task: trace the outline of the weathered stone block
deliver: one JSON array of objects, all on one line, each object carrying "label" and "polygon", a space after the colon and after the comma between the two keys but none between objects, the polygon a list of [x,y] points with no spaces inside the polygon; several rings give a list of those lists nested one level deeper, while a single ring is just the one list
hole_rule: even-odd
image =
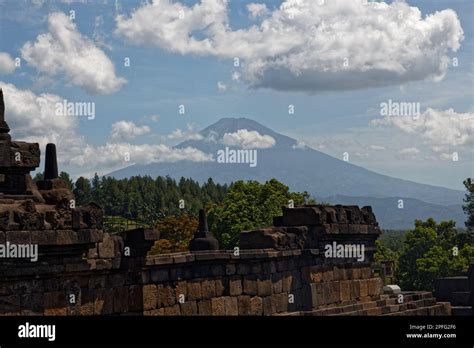
[{"label": "weathered stone block", "polygon": [[216,297],[219,297],[224,295],[226,288],[226,280],[221,278],[219,279],[215,279],[215,285],[216,293]]},{"label": "weathered stone block", "polygon": [[229,294],[232,296],[238,296],[242,294],[242,281],[240,277],[238,276],[234,276],[229,279]]},{"label": "weathered stone block", "polygon": [[114,242],[110,235],[107,233],[105,233],[102,242],[98,243],[98,249],[99,257],[104,258],[113,258],[115,255],[115,250],[114,246],[115,246]]},{"label": "weathered stone block", "polygon": [[275,313],[275,304],[273,300],[272,301],[272,296],[265,296],[267,297],[263,297],[263,315],[271,315]]},{"label": "weathered stone block", "polygon": [[209,299],[215,297],[216,295],[215,281],[213,280],[203,280],[201,283],[202,294],[202,298],[205,299]]},{"label": "weathered stone block", "polygon": [[[114,300],[115,292],[110,289],[95,289],[94,292],[94,315],[107,315],[112,313],[114,309]],[[120,309],[121,304],[118,304],[117,309]],[[126,307],[124,305],[122,308]]]},{"label": "weathered stone block", "polygon": [[279,293],[281,293],[283,290],[283,285],[282,274],[280,273],[276,273],[272,275],[272,282],[273,290],[272,292],[276,294]]},{"label": "weathered stone block", "polygon": [[247,276],[248,277],[244,277],[243,282],[243,293],[248,295],[253,296],[257,295],[257,281],[255,276],[251,277]]},{"label": "weathered stone block", "polygon": [[359,280],[358,283],[360,288],[359,293],[360,291],[360,296],[363,297],[368,296],[369,293],[368,288],[368,281],[366,280]]},{"label": "weathered stone block", "polygon": [[211,311],[213,316],[224,316],[225,314],[225,298],[223,297],[217,297],[219,298],[215,298],[211,299]]},{"label": "weathered stone block", "polygon": [[180,307],[181,306],[177,304],[169,307],[165,307],[164,310],[164,315],[167,316],[177,316],[181,315]]},{"label": "weathered stone block", "polygon": [[211,300],[203,300],[198,302],[198,314],[201,315],[209,316],[212,315],[212,311]]},{"label": "weathered stone block", "polygon": [[378,295],[382,293],[382,282],[381,278],[372,278],[368,280],[368,295],[372,296],[374,295]]},{"label": "weathered stone block", "polygon": [[188,301],[184,303],[182,303],[180,304],[181,314],[182,315],[190,316],[199,314],[198,313],[197,301]]},{"label": "weathered stone block", "polygon": [[225,315],[228,316],[237,316],[238,314],[238,304],[237,297],[225,297]]},{"label": "weathered stone block", "polygon": [[185,300],[187,297],[187,282],[185,281],[179,281],[175,283],[176,301],[177,301],[184,296]]},{"label": "weathered stone block", "polygon": [[143,309],[146,310],[151,310],[157,308],[158,294],[156,285],[151,284],[149,285],[144,285],[143,288]]},{"label": "weathered stone block", "polygon": [[252,315],[261,316],[263,313],[263,301],[261,297],[255,296],[250,299],[250,315]]},{"label": "weathered stone block", "polygon": [[340,297],[341,301],[349,301],[351,298],[351,281],[345,280],[347,281],[341,281],[340,284]]},{"label": "weathered stone block", "polygon": [[251,314],[251,297],[246,295],[240,295],[242,296],[238,296],[238,311],[239,315],[243,316],[247,316]]},{"label": "weathered stone block", "polygon": [[187,298],[189,301],[198,300],[202,299],[202,295],[201,282],[197,281],[192,281],[187,283]]},{"label": "weathered stone block", "polygon": [[128,312],[128,287],[120,287],[114,289],[113,298],[113,312],[116,313],[123,313]]},{"label": "weathered stone block", "polygon": [[157,292],[158,306],[163,307],[168,307],[174,305],[176,302],[176,293],[174,288],[168,285],[157,284]]},{"label": "weathered stone block", "polygon": [[260,296],[270,296],[272,293],[272,283],[270,279],[257,279],[257,294]]}]

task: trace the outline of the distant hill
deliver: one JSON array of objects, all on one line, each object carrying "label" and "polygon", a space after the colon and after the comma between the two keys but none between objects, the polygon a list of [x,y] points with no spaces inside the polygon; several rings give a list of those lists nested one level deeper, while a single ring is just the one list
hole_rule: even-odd
[{"label": "distant hill", "polygon": [[332,197],[320,198],[321,201],[333,204],[355,205],[364,206],[368,205],[373,207],[375,214],[380,225],[385,229],[412,229],[414,226],[414,220],[417,219],[425,220],[430,217],[434,217],[436,221],[446,220],[454,220],[457,227],[464,228],[464,223],[466,217],[462,209],[462,204],[456,205],[445,206],[427,203],[416,199],[408,198],[403,198],[403,209],[398,209],[398,197],[384,198],[358,197],[353,197],[337,195]]},{"label": "distant hill", "polygon": [[[224,118],[200,132],[203,139],[185,141],[175,147],[182,148],[190,146],[217,157],[217,151],[223,149],[222,139],[225,133],[234,133],[241,129],[245,129],[273,137],[277,141],[274,147],[258,150],[258,165],[253,168],[246,164],[224,164],[215,162],[201,162],[181,161],[173,163],[154,163],[146,165],[134,165],[108,174],[117,178],[122,178],[137,175],[162,176],[169,175],[174,178],[187,177],[203,182],[212,177],[216,182],[227,183],[238,180],[253,180],[264,181],[274,177],[296,191],[307,191],[315,197],[323,197],[338,196],[383,198],[396,197],[420,201],[420,203],[411,205],[407,200],[404,216],[394,211],[394,219],[389,219],[390,210],[386,200],[372,200],[375,210],[387,215],[383,220],[392,228],[401,228],[400,226],[412,226],[414,218],[421,218],[418,213],[431,215],[435,218],[448,216],[453,212],[452,219],[461,219],[457,208],[462,204],[463,192],[446,188],[423,184],[379,174],[333,157],[308,147],[297,146],[297,141],[287,136],[277,133],[255,121],[245,118]],[[422,205],[424,210],[409,210]]]}]

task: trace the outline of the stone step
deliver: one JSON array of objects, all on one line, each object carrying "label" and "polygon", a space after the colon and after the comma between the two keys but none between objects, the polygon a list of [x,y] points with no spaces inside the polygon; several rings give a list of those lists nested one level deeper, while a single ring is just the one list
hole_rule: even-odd
[{"label": "stone step", "polygon": [[452,315],[455,316],[474,316],[474,311],[473,307],[469,306],[453,306],[452,309]]},{"label": "stone step", "polygon": [[449,303],[437,303],[436,305],[423,307],[413,309],[409,309],[402,311],[384,314],[387,316],[423,316],[446,315],[451,315],[451,312]]},{"label": "stone step", "polygon": [[453,306],[468,306],[469,304],[469,300],[470,292],[462,291],[464,292],[453,292],[451,297],[450,301]]}]

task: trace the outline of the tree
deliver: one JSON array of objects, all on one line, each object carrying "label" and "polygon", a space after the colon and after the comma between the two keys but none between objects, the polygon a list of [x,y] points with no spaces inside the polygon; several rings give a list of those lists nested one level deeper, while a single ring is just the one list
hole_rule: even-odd
[{"label": "tree", "polygon": [[156,226],[160,233],[160,240],[156,241],[149,254],[157,254],[175,252],[184,251],[188,250],[189,243],[198,227],[198,220],[193,215],[187,214],[182,214],[178,216],[168,216],[159,221]]},{"label": "tree", "polygon": [[70,176],[67,172],[61,171],[59,175],[59,179],[61,179],[67,183],[68,187],[72,192],[73,189],[73,182],[70,177]]},{"label": "tree", "polygon": [[43,180],[44,178],[44,174],[41,172],[39,172],[34,176],[33,181],[36,183]]},{"label": "tree", "polygon": [[75,196],[77,205],[80,206],[85,205],[91,201],[92,200],[91,193],[92,187],[91,189],[91,184],[89,180],[83,177],[79,177],[76,181],[75,183],[75,187],[73,191],[73,192]]},{"label": "tree", "polygon": [[466,233],[457,231],[453,221],[443,222],[437,224],[431,217],[425,221],[415,220],[415,229],[407,232],[403,243],[403,247],[400,255],[396,277],[402,288],[408,290],[425,290],[432,291],[434,287],[434,279],[438,277],[455,276],[467,271],[468,264],[474,260],[474,248],[472,244],[472,238]]},{"label": "tree", "polygon": [[220,248],[225,249],[232,249],[238,245],[239,236],[242,231],[273,225],[273,217],[281,215],[281,206],[289,204],[289,200],[293,200],[295,204],[303,204],[315,201],[310,199],[309,194],[305,192],[301,193],[290,192],[289,188],[275,179],[272,179],[262,184],[256,181],[238,181],[232,184],[222,204],[211,206],[208,213],[210,229],[214,233],[220,244]]},{"label": "tree", "polygon": [[465,204],[463,205],[463,209],[467,217],[465,224],[466,227],[469,232],[473,232],[474,230],[474,183],[471,178],[467,178],[463,183],[467,190],[467,192],[464,199]]}]

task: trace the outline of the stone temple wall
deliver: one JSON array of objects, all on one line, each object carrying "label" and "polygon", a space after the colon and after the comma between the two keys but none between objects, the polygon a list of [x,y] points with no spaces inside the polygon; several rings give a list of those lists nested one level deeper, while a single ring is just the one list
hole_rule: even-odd
[{"label": "stone temple wall", "polygon": [[[383,294],[381,278],[372,273],[370,257],[362,262],[345,258],[327,258],[322,250],[317,248],[243,249],[239,251],[199,251],[153,256],[147,254],[155,240],[159,239],[159,232],[155,230],[139,229],[112,236],[97,230],[80,230],[36,231],[18,231],[3,233],[9,242],[19,242],[16,236],[21,235],[24,243],[30,238],[39,244],[40,256],[37,262],[2,262],[0,269],[0,314],[5,315],[326,315],[330,314],[351,315],[395,315],[399,314],[450,315],[450,303],[436,303],[430,293],[405,293],[401,304],[396,296]],[[346,240],[371,240],[370,234],[358,234],[346,235]],[[42,232],[53,233],[51,239],[33,239]],[[263,231],[257,230],[242,237],[248,241],[251,235],[260,236]],[[286,246],[288,239],[280,237],[281,227],[274,227],[276,233]],[[82,234],[96,238],[85,240]],[[265,235],[271,234],[271,229],[266,229]]]},{"label": "stone temple wall", "polygon": [[[290,208],[284,206],[282,216],[275,218],[273,227],[243,232],[240,239],[240,250],[218,251],[218,242],[208,229],[204,211],[200,211],[199,228],[190,244],[190,252],[155,256],[149,255],[149,251],[161,233],[153,229],[138,229],[111,236],[103,231],[103,210],[93,202],[85,207],[75,207],[74,196],[65,183],[59,179],[55,144],[48,144],[46,148],[44,179],[36,184],[29,175],[40,163],[39,145],[12,141],[4,115],[3,95],[0,91],[0,315],[334,315],[381,315],[418,314],[427,315],[450,314],[450,303],[437,303],[430,293],[382,294],[382,280],[372,272],[371,266],[376,240],[381,232],[370,207],[314,205]],[[19,253],[32,256],[19,258]]]}]

